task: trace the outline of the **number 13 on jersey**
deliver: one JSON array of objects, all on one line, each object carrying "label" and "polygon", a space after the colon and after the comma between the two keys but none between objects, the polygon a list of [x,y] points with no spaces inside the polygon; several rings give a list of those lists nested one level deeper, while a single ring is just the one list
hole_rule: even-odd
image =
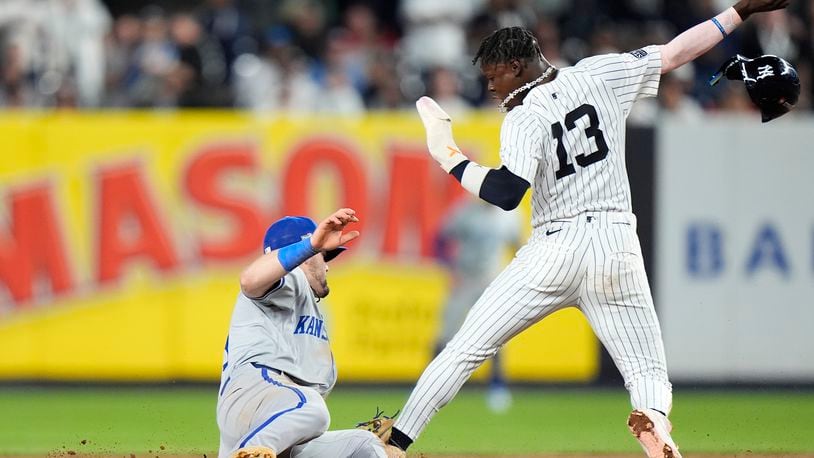
[{"label": "number 13 on jersey", "polygon": [[[599,127],[599,119],[595,107],[589,104],[584,104],[565,115],[565,128],[569,131],[576,128],[576,122],[587,115],[590,124],[584,130],[586,135],[589,139],[593,137],[597,150],[588,154],[577,154],[574,158],[577,164],[582,167],[586,167],[607,157],[609,150],[602,131]],[[573,163],[569,162],[568,152],[566,149],[563,138],[565,133],[563,126],[559,121],[551,125],[552,135],[557,139],[557,154],[559,167],[555,174],[556,178],[559,179],[576,173]]]}]

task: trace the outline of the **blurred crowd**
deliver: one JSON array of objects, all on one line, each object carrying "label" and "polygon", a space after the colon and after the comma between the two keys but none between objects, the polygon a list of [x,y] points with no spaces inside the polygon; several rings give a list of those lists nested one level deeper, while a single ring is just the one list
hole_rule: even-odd
[{"label": "blurred crowd", "polygon": [[[352,115],[371,110],[408,109],[419,95],[430,94],[452,113],[493,104],[471,59],[482,37],[499,27],[519,25],[533,29],[547,58],[557,66],[568,66],[589,55],[632,50],[648,44],[663,44],[688,27],[708,19],[732,4],[730,0],[406,0],[395,1],[311,0],[223,0],[128,2],[109,0],[1,0],[0,5],[0,106],[35,108],[138,108],[233,107],[259,111],[326,112]],[[648,123],[664,112],[691,120],[709,110],[747,111],[753,110],[742,84],[725,84],[711,88],[706,81],[729,56],[739,53],[749,57],[773,53],[794,63],[800,74],[804,91],[797,111],[811,110],[814,43],[814,0],[795,0],[789,10],[755,16],[713,51],[663,78],[658,100],[638,105],[631,121]]]}]

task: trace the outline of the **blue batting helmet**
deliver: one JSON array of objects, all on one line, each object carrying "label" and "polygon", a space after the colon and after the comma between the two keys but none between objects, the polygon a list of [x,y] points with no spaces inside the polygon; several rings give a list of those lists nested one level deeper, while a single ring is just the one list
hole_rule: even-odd
[{"label": "blue batting helmet", "polygon": [[[316,229],[317,225],[314,221],[307,217],[299,216],[286,216],[273,223],[267,230],[264,237],[263,248],[265,253],[273,251],[298,242],[311,236]],[[324,252],[324,257],[326,261],[330,261],[347,248],[345,247],[338,247],[335,249]]]}]

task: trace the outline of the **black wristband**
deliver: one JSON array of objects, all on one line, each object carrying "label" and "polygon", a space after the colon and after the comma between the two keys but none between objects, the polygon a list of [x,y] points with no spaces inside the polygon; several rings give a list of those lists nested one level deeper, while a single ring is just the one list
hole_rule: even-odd
[{"label": "black wristband", "polygon": [[413,443],[413,440],[411,439],[405,434],[396,428],[395,427],[391,429],[391,435],[388,443],[395,446],[404,451]]}]

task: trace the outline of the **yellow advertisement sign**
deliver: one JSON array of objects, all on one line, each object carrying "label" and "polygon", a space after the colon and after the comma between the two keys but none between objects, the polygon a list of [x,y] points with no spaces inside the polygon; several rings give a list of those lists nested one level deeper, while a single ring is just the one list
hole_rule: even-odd
[{"label": "yellow advertisement sign", "polygon": [[[0,114],[0,268],[0,379],[201,380],[217,379],[240,269],[259,253],[263,232],[269,223],[284,214],[303,214],[318,218],[342,205],[357,209],[362,237],[330,267],[331,295],[325,304],[331,325],[332,342],[342,381],[414,381],[429,361],[448,284],[447,272],[433,260],[433,241],[443,217],[465,192],[426,155],[421,124],[411,115],[379,115],[350,120],[343,118],[262,118],[227,112],[171,113],[124,113],[86,114]],[[588,380],[598,372],[598,346],[587,323],[577,312],[565,311],[530,329],[509,344],[504,355],[511,380]],[[487,164],[497,165],[499,117],[478,114],[455,124],[461,147]]]}]

